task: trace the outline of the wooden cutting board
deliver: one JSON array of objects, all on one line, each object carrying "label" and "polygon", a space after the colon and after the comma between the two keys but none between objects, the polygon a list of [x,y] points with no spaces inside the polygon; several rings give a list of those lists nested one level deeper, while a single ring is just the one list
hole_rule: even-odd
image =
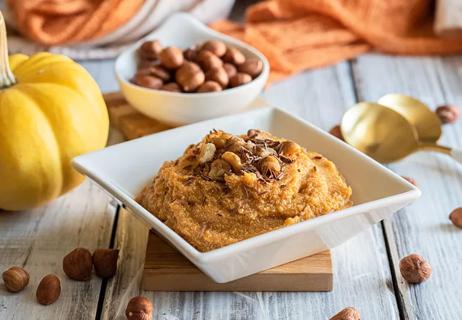
[{"label": "wooden cutting board", "polygon": [[[142,282],[143,290],[156,291],[331,291],[333,287],[333,278],[331,252],[327,251],[261,272],[238,280],[223,284],[216,283],[209,278],[174,248],[154,233],[150,232],[146,253]],[[117,92],[103,95],[109,110],[111,125],[117,129],[129,140],[164,130],[169,129],[170,127],[143,115],[130,106],[125,100],[121,94]]]},{"label": "wooden cutting board", "polygon": [[208,277],[168,243],[152,232],[150,232],[146,253],[142,282],[143,289],[150,291],[331,291],[333,287],[332,261],[330,251],[326,251],[283,265],[247,277],[223,284],[216,283]]}]

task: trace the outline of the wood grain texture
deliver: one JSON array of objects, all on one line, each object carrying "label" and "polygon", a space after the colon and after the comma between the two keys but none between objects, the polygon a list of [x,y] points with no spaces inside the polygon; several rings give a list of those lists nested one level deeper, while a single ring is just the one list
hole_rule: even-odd
[{"label": "wood grain texture", "polygon": [[[30,281],[28,287],[22,292],[15,294],[8,293],[1,284],[0,289],[0,319],[71,319],[91,319],[95,318],[101,285],[101,280],[94,275],[90,282],[76,282],[67,278],[62,269],[62,258],[75,247],[85,247],[92,251],[96,248],[108,246],[111,233],[114,211],[109,198],[100,188],[87,179],[82,185],[72,192],[39,209],[21,212],[0,212],[0,270],[4,270],[13,265],[23,266],[30,273]],[[42,277],[50,273],[58,275],[61,280],[62,291],[59,300],[50,306],[43,306],[36,303],[35,292],[38,284]]]},{"label": "wood grain texture", "polygon": [[[398,319],[398,313],[384,240],[382,228],[377,226],[359,235],[333,251],[334,271],[334,289],[331,293],[281,292],[248,293],[236,292],[147,292],[140,289],[148,228],[129,213],[123,210],[120,215],[117,229],[116,242],[121,251],[121,259],[124,263],[114,279],[109,282],[105,296],[102,319],[122,319],[125,307],[130,297],[140,294],[145,295],[154,302],[154,319],[324,319],[328,316],[347,306],[354,305],[360,310],[365,319]],[[302,117],[327,130],[339,121],[346,107],[354,103],[355,99],[348,63],[343,63],[336,66],[307,72],[270,87],[263,95],[270,102]]]},{"label": "wood grain texture", "polygon": [[[395,171],[402,175],[414,177],[422,191],[422,197],[416,203],[396,214],[386,230],[388,239],[396,243],[392,260],[399,284],[399,296],[405,309],[403,315],[404,319],[459,319],[462,313],[462,305],[459,298],[462,293],[462,252],[459,247],[462,242],[462,231],[451,224],[447,217],[453,208],[462,206],[462,166],[446,156],[427,152],[415,154],[404,160],[390,166]],[[462,105],[462,56],[442,58],[419,58],[391,57],[370,54],[360,57],[354,65],[354,77],[360,99],[375,100],[385,93],[400,92],[418,97],[433,108],[440,104],[448,102]],[[433,275],[428,281],[420,285],[408,286],[400,276],[398,264],[400,258],[415,251],[427,259],[433,268]],[[458,148],[462,147],[462,121],[452,125],[445,125],[441,143]]]},{"label": "wood grain texture", "polygon": [[264,291],[331,291],[333,278],[331,254],[329,250],[301,259],[240,279],[226,283],[216,283],[196,267],[176,249],[156,234],[149,232],[142,281],[142,288],[147,291],[243,291],[247,292]]}]

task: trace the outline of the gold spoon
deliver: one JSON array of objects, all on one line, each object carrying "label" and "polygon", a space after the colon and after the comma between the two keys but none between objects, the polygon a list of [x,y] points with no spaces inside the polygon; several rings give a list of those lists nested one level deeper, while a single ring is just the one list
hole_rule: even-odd
[{"label": "gold spoon", "polygon": [[378,99],[378,103],[394,110],[398,112],[408,120],[415,128],[417,132],[419,140],[423,142],[436,143],[441,136],[442,132],[441,128],[442,124],[438,116],[425,104],[419,100],[412,97],[400,94],[388,94]]},{"label": "gold spoon", "polygon": [[385,163],[393,162],[401,159],[417,151],[435,151],[449,155],[462,164],[462,150],[458,150],[436,144],[436,142],[429,142],[419,141],[418,133],[416,129],[404,116],[390,108],[377,103],[367,102],[361,102],[349,109],[344,115],[341,124],[341,131],[346,142],[380,162]]}]

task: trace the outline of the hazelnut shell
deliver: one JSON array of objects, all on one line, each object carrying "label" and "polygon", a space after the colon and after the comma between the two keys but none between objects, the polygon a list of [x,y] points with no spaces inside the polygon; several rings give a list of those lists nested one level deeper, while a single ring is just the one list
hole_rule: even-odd
[{"label": "hazelnut shell", "polygon": [[87,249],[83,248],[76,248],[66,255],[63,260],[63,270],[66,275],[70,278],[74,280],[81,281],[85,281],[90,280],[92,271],[93,264],[92,259],[92,254]]},{"label": "hazelnut shell", "polygon": [[105,278],[109,278],[113,277],[116,273],[117,269],[117,263],[119,254],[119,250],[115,249],[96,249],[93,254],[92,258],[93,264],[95,268],[95,272],[98,277]]},{"label": "hazelnut shell", "polygon": [[171,46],[173,47],[168,47],[163,49],[159,54],[159,59],[162,65],[167,68],[170,69],[176,69],[180,67],[183,63],[184,61],[183,52],[178,48]]},{"label": "hazelnut shell", "polygon": [[146,298],[141,296],[137,296],[132,298],[129,302],[125,310],[125,314],[128,320],[151,320],[152,318],[153,305],[152,305],[151,301]]},{"label": "hazelnut shell", "polygon": [[462,208],[457,208],[453,210],[449,216],[449,218],[453,224],[459,228],[462,228]]},{"label": "hazelnut shell", "polygon": [[48,305],[53,303],[59,298],[61,291],[61,287],[59,278],[56,275],[50,274],[42,278],[37,288],[36,296],[38,303],[44,305]]},{"label": "hazelnut shell", "polygon": [[348,307],[346,308],[345,308],[335,315],[328,320],[360,320],[360,314],[358,310],[353,307]]},{"label": "hazelnut shell", "polygon": [[24,289],[28,285],[29,281],[29,276],[28,272],[24,269],[18,266],[14,266],[3,272],[2,276],[6,289],[10,292],[16,293]]},{"label": "hazelnut shell", "polygon": [[417,284],[426,281],[431,275],[432,269],[429,263],[425,261],[423,257],[417,254],[412,254],[402,258],[399,265],[400,267],[400,271],[403,277],[408,283],[412,283]]}]

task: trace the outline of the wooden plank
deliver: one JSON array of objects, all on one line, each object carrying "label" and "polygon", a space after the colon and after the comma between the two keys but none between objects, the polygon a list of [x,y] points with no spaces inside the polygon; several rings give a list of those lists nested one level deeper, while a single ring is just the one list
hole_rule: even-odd
[{"label": "wooden plank", "polygon": [[215,282],[209,278],[178,251],[159,236],[150,231],[148,238],[142,281],[142,289],[148,291],[243,291],[247,292],[264,291],[331,291],[333,286],[332,261],[331,254],[329,250],[301,259],[240,279],[231,282],[220,284]]},{"label": "wooden plank", "polygon": [[[100,188],[87,179],[84,184],[69,194],[60,198],[45,206],[37,209],[23,212],[0,212],[0,270],[4,270],[13,265],[23,266],[30,274],[29,286],[22,292],[15,294],[7,293],[2,287],[0,295],[0,319],[28,319],[32,317],[36,319],[91,319],[95,317],[96,313],[101,284],[101,280],[95,276],[88,282],[76,282],[67,278],[62,269],[62,258],[75,247],[85,247],[91,250],[100,247],[107,247],[109,243],[114,215],[114,211],[109,198]],[[36,303],[35,292],[40,279],[48,273],[53,273],[59,276],[61,280],[62,291],[59,300],[50,306],[43,306]]]},{"label": "wooden plank", "polygon": [[[462,306],[459,301],[461,292],[462,274],[460,270],[462,258],[460,247],[462,240],[462,232],[449,222],[448,215],[452,209],[462,205],[462,170],[460,165],[447,156],[429,153],[418,153],[390,166],[394,170],[400,174],[413,177],[417,182],[423,193],[422,198],[395,216],[386,228],[387,236],[392,244],[395,240],[392,260],[397,277],[400,301],[404,308],[403,319],[457,319],[462,313]],[[442,58],[430,58],[390,57],[372,54],[360,57],[354,65],[354,75],[360,99],[375,100],[385,93],[400,92],[418,97],[432,107],[447,102],[462,105],[462,56]],[[433,275],[428,281],[420,285],[408,286],[399,275],[399,258],[413,252],[421,253],[433,267]],[[454,125],[445,125],[441,143],[455,147],[462,147],[462,121]]]},{"label": "wooden plank", "polygon": [[[333,251],[335,285],[333,293],[293,293],[271,292],[258,293],[174,292],[147,292],[140,289],[147,237],[147,227],[124,210],[120,215],[117,229],[116,242],[121,251],[122,266],[115,278],[108,283],[102,316],[103,319],[113,319],[121,316],[130,297],[140,294],[145,295],[153,301],[155,318],[166,319],[324,319],[346,306],[353,305],[359,309],[365,319],[377,319],[377,314],[382,319],[398,319],[398,313],[382,230],[379,225],[361,234]],[[270,102],[313,122],[324,129],[328,129],[339,121],[346,107],[354,103],[355,100],[348,63],[343,63],[333,67],[307,72],[270,87],[262,96]]]}]

